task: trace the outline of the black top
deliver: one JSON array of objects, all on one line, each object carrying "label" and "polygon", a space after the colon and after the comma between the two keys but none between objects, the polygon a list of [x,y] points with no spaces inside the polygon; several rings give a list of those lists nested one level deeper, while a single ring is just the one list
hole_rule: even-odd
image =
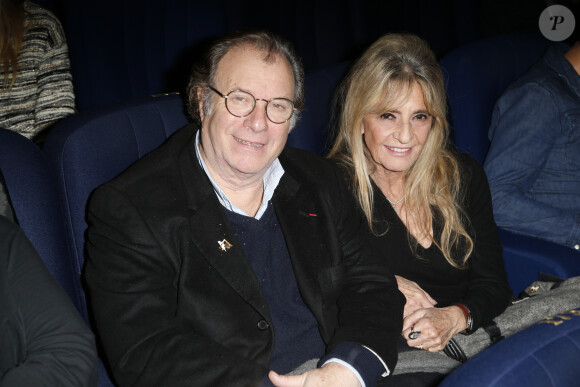
[{"label": "black top", "polygon": [[[407,229],[377,186],[373,182],[374,200],[373,217],[378,223],[377,231],[384,231],[387,224],[388,232],[379,238],[392,274],[414,281],[438,302],[437,307],[445,307],[457,302],[463,303],[471,310],[474,330],[488,322],[503,311],[511,299],[512,293],[507,281],[501,247],[492,213],[492,203],[487,179],[481,166],[471,156],[459,154],[462,183],[463,208],[469,218],[471,226],[468,230],[475,243],[473,252],[468,261],[467,269],[458,269],[450,265],[435,244],[426,249],[417,243],[416,256],[410,246]],[[436,214],[433,225],[434,235],[437,241],[442,229],[441,217]],[[454,255],[459,261],[464,256],[456,248]]]},{"label": "black top", "polygon": [[84,322],[64,291],[48,271],[31,244],[17,225],[0,215],[0,386],[95,386],[97,381],[97,358],[93,334]]}]

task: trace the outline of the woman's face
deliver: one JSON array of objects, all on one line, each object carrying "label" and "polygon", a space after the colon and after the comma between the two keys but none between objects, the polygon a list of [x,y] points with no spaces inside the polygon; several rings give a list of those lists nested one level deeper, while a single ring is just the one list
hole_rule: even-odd
[{"label": "woman's face", "polygon": [[411,92],[408,96],[404,95],[393,105],[398,107],[394,110],[375,113],[369,113],[364,116],[362,131],[365,143],[377,168],[377,172],[381,174],[403,174],[414,164],[422,150],[432,126],[432,117],[427,111],[422,90],[419,84],[414,83]]}]

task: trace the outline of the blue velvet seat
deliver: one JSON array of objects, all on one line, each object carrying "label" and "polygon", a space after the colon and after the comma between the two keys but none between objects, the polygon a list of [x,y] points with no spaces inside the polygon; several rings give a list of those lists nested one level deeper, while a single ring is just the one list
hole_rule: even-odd
[{"label": "blue velvet seat", "polygon": [[91,108],[104,106],[167,91],[180,91],[187,83],[191,62],[197,49],[206,39],[218,36],[226,32],[224,25],[225,21],[224,6],[220,1],[197,2],[153,0],[137,1],[133,0],[117,1],[108,0],[94,1],[60,0],[63,5],[63,25],[67,38],[77,105],[80,111]]},{"label": "blue velvet seat", "polygon": [[88,197],[94,188],[112,179],[134,162],[164,142],[169,135],[187,123],[182,101],[178,94],[155,97],[147,97],[121,104],[78,113],[55,127],[46,140],[44,151],[55,168],[56,181],[63,195],[64,200],[63,204],[68,228],[67,232],[73,245],[73,255],[75,259],[75,270],[80,274],[84,261],[84,232],[86,228],[85,209]]},{"label": "blue velvet seat", "polygon": [[482,39],[456,48],[444,56],[440,62],[446,81],[449,106],[451,114],[450,118],[455,144],[459,151],[469,153],[482,164],[489,148],[488,132],[491,120],[492,111],[496,101],[506,88],[526,72],[539,59],[551,42],[539,34],[512,34]]},{"label": "blue velvet seat", "polygon": [[[495,102],[506,88],[521,76],[540,58],[550,42],[539,34],[514,34],[487,38],[458,47],[447,54],[440,61],[446,81],[453,138],[458,151],[469,153],[483,165],[489,146],[488,131]],[[539,272],[564,278],[580,275],[580,253],[569,248],[527,236],[519,235],[500,229],[499,234],[504,251],[504,257],[510,285],[515,295],[539,277]]]},{"label": "blue velvet seat", "polygon": [[38,146],[23,136],[5,129],[0,129],[0,169],[4,177],[7,190],[13,205],[15,216],[18,223],[39,254],[48,269],[65,290],[81,314],[86,317],[83,292],[72,268],[72,257],[65,231],[65,222],[64,215],[57,191],[54,172],[48,167],[48,161]]},{"label": "blue velvet seat", "polygon": [[535,324],[499,342],[472,358],[447,377],[439,387],[510,387],[515,386],[538,387],[558,387],[577,386],[580,381],[580,307],[576,310],[558,315]]},{"label": "blue velvet seat", "polygon": [[[426,37],[438,54],[475,35],[476,7],[469,2],[457,0],[438,2],[423,0],[416,2],[381,2],[372,0],[331,2],[325,1],[286,1],[260,2],[237,2],[226,0],[200,1],[132,0],[116,1],[42,0],[58,5],[60,17],[67,36],[76,95],[79,110],[120,102],[135,97],[170,91],[181,91],[186,83],[192,60],[208,40],[236,30],[253,29],[266,29],[284,36],[293,43],[307,71],[317,70],[353,58],[362,47],[366,46],[388,31],[410,31]],[[399,15],[385,23],[384,17],[386,13]]]},{"label": "blue velvet seat", "polygon": [[350,62],[342,62],[338,64],[314,71],[306,75],[305,79],[306,97],[305,106],[301,118],[290,134],[288,140],[288,145],[307,150],[324,156],[327,152],[331,144],[329,142],[331,113],[333,97],[339,83],[345,75]]},{"label": "blue velvet seat", "polygon": [[[134,162],[161,144],[174,132],[188,122],[181,97],[176,94],[148,97],[113,106],[80,112],[59,123],[50,133],[43,149],[54,170],[55,182],[59,190],[59,204],[63,206],[66,226],[65,234],[70,242],[76,281],[81,285],[81,278],[84,261],[84,234],[87,226],[85,218],[87,200],[94,188],[112,179]],[[102,363],[99,372],[99,387],[113,385]]]}]

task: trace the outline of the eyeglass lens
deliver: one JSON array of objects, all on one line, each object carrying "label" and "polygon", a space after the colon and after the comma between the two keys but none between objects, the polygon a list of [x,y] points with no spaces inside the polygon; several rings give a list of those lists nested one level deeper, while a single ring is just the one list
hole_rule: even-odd
[{"label": "eyeglass lens", "polygon": [[[235,116],[242,117],[249,115],[255,107],[256,103],[256,99],[251,94],[241,91],[231,91],[226,97],[226,107],[231,114]],[[284,123],[293,115],[293,105],[291,101],[283,98],[276,98],[266,102],[266,113],[269,120],[275,123]]]}]

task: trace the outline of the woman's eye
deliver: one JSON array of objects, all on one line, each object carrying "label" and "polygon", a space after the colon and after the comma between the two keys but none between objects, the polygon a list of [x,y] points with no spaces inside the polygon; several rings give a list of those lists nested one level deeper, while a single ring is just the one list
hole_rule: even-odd
[{"label": "woman's eye", "polygon": [[391,113],[383,113],[385,114],[381,114],[380,117],[382,119],[393,119],[395,118],[393,114]]},{"label": "woman's eye", "polygon": [[426,114],[421,113],[421,114],[416,115],[415,118],[421,120],[426,120],[430,117]]}]

